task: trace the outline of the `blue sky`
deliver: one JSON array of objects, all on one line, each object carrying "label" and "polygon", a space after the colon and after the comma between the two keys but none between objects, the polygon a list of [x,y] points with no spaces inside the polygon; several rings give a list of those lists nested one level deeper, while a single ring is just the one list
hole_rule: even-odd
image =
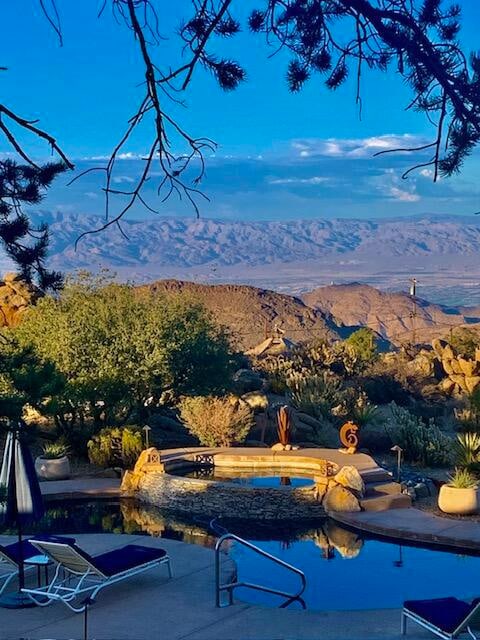
[{"label": "blue sky", "polygon": [[[221,46],[223,53],[244,63],[249,80],[232,94],[219,91],[212,78],[200,71],[186,95],[187,108],[169,107],[191,134],[212,138],[219,144],[216,155],[207,159],[207,172],[202,188],[212,201],[202,205],[202,216],[257,219],[348,216],[363,217],[432,213],[465,214],[480,209],[480,189],[477,178],[480,154],[475,154],[458,177],[433,184],[428,171],[404,181],[400,177],[413,158],[404,154],[373,159],[374,151],[432,138],[432,129],[420,114],[403,111],[410,94],[396,73],[364,75],[362,120],[355,104],[355,83],[349,82],[334,94],[326,90],[320,78],[313,78],[300,94],[289,94],[284,79],[286,58],[280,55],[268,60],[270,51],[260,37],[245,33]],[[17,0],[2,7],[0,30],[3,46],[1,64],[9,68],[1,77],[4,102],[27,117],[41,118],[41,125],[54,133],[79,170],[99,164],[116,143],[139,99],[143,71],[130,32],[116,24],[109,11],[97,20],[101,0],[57,0],[63,26],[64,44],[62,48],[40,10],[38,0]],[[88,213],[102,213],[100,179],[91,174],[69,187],[60,179],[44,203],[45,208]],[[115,177],[115,183],[125,189],[138,174],[149,139],[144,132],[133,139]],[[476,0],[463,0],[464,22],[462,41],[467,50],[477,49],[480,8]],[[161,33],[171,35],[178,26],[188,0],[158,2]],[[155,203],[154,179],[147,188],[148,200],[164,215],[194,215],[187,204],[171,200],[164,204]],[[160,43],[153,55],[158,63],[179,60],[179,43],[174,37]],[[237,1],[243,19],[253,3]],[[31,141],[35,153],[41,157],[46,151]],[[136,210],[132,215],[145,218],[145,212]],[[6,142],[1,142],[0,151],[9,151]]]}]

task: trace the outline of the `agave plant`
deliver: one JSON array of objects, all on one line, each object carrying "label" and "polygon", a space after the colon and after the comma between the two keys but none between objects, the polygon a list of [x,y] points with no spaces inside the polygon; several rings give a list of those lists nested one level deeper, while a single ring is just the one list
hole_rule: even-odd
[{"label": "agave plant", "polygon": [[449,476],[448,481],[448,485],[454,488],[463,489],[477,488],[479,483],[475,475],[471,473],[468,469],[462,468],[456,468],[453,474]]},{"label": "agave plant", "polygon": [[467,432],[465,433],[457,434],[456,451],[456,457],[457,463],[460,467],[465,468],[477,463],[480,462],[480,434],[473,432]]}]

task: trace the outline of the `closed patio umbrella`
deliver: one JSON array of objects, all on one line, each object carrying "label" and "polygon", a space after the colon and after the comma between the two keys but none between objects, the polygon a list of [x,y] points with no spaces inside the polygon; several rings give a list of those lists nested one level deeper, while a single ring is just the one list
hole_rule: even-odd
[{"label": "closed patio umbrella", "polygon": [[7,594],[0,599],[0,606],[18,608],[32,605],[32,601],[22,594],[21,590],[24,586],[24,559],[22,553],[22,531],[25,525],[41,518],[45,512],[39,484],[30,451],[24,440],[24,433],[25,425],[21,420],[16,426],[12,426],[7,435],[2,466],[0,472],[0,485],[2,492],[0,503],[0,520],[6,527],[13,527],[17,528],[20,555],[19,564],[19,587],[17,593]]}]

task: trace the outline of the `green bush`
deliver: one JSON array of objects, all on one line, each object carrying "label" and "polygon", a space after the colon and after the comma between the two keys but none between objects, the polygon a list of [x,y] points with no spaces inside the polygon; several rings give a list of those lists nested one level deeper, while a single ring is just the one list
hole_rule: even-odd
[{"label": "green bush", "polygon": [[432,419],[426,422],[411,413],[407,410],[392,403],[391,408],[391,418],[387,430],[394,444],[398,445],[402,448],[405,460],[427,467],[432,466],[442,466],[450,464],[452,459],[453,440],[442,432]]},{"label": "green bush", "polygon": [[232,396],[222,397],[207,396],[185,397],[179,405],[181,417],[189,431],[199,440],[202,445],[215,447],[219,446],[228,447],[243,443],[254,423],[254,416],[253,411],[249,405]]},{"label": "green bush", "polygon": [[106,467],[116,467],[129,468],[134,465],[143,448],[142,432],[138,427],[132,426],[126,426],[124,427],[118,427],[104,428],[88,442],[88,454],[90,462],[99,466]]}]

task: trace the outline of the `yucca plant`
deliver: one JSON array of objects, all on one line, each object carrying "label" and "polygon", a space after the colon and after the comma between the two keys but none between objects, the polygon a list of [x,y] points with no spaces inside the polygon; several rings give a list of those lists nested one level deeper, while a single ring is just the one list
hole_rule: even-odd
[{"label": "yucca plant", "polygon": [[459,467],[463,468],[467,468],[475,464],[480,462],[480,434],[473,432],[467,432],[465,433],[457,434],[457,441],[455,445],[456,460]]},{"label": "yucca plant", "polygon": [[48,443],[43,446],[42,458],[52,460],[61,458],[69,454],[69,447],[60,441],[55,443]]},{"label": "yucca plant", "polygon": [[448,486],[459,489],[466,489],[477,488],[479,483],[477,479],[474,474],[467,469],[463,468],[456,468],[453,474],[449,476],[448,481]]}]

